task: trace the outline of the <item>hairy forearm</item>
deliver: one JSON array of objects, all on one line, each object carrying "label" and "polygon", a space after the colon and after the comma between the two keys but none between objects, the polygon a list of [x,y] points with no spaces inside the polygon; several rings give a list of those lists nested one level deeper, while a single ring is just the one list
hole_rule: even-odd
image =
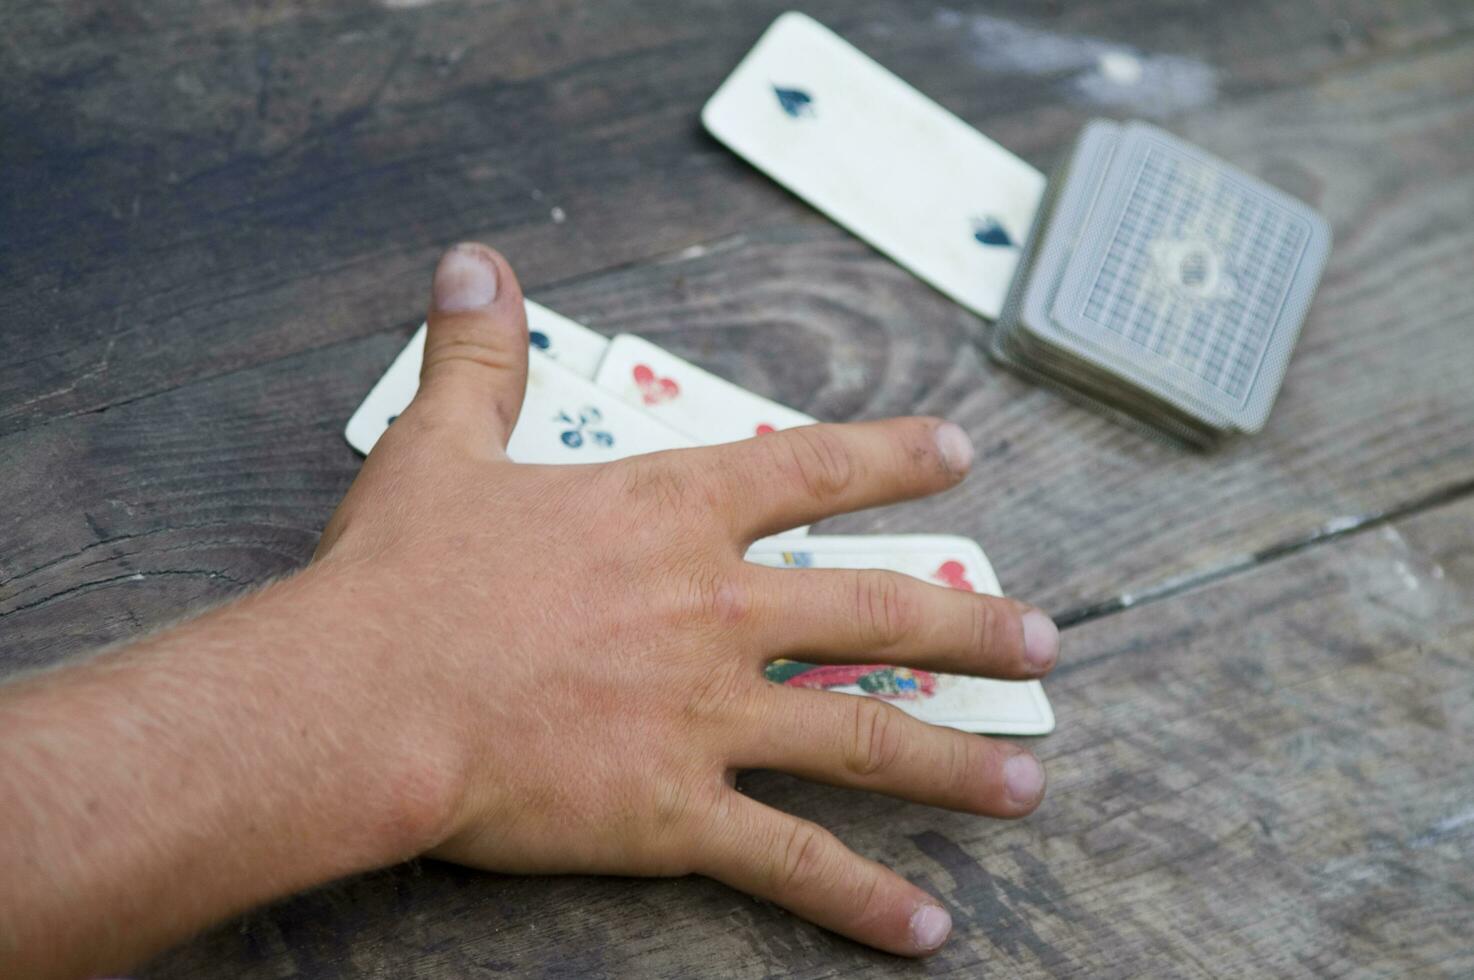
[{"label": "hairy forearm", "polygon": [[297,889],[411,856],[434,844],[455,782],[453,765],[405,691],[380,689],[404,668],[382,669],[398,655],[354,593],[359,587],[353,576],[314,569],[129,648],[0,689],[0,959],[11,976],[71,976],[124,967],[222,917]]}]

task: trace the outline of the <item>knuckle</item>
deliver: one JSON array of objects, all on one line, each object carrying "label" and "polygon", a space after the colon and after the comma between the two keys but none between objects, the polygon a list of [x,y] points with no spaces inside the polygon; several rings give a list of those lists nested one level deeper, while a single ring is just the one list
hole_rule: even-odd
[{"label": "knuckle", "polygon": [[509,371],[520,366],[512,353],[501,346],[470,340],[441,345],[426,355],[421,374],[426,375],[445,369],[449,365],[465,365],[497,371]]},{"label": "knuckle", "polygon": [[697,795],[694,782],[690,780],[673,779],[659,782],[655,789],[655,796],[652,802],[652,822],[657,835],[663,838],[676,829],[685,825],[697,808]]},{"label": "knuckle", "polygon": [[966,798],[971,787],[979,783],[978,774],[982,772],[983,766],[979,757],[981,750],[973,738],[962,736],[949,738],[946,753],[945,774],[946,784],[958,798]]},{"label": "knuckle", "polygon": [[527,336],[524,324],[520,318],[493,315],[483,311],[466,311],[453,313],[440,313],[433,317],[429,325],[421,371],[423,376],[449,364],[459,363],[498,370],[519,368],[525,363]]},{"label": "knuckle", "polygon": [[921,611],[916,591],[907,587],[899,576],[881,571],[861,570],[855,576],[855,622],[859,624],[868,644],[875,649],[891,648],[901,643],[919,627]]},{"label": "knuckle", "polygon": [[708,725],[715,721],[741,716],[751,694],[751,679],[734,665],[723,663],[708,668],[691,687],[682,715],[687,729]]},{"label": "knuckle", "polygon": [[710,621],[725,629],[735,627],[749,618],[751,611],[751,601],[747,591],[743,584],[730,574],[716,574],[712,578],[704,611]]},{"label": "knuckle", "polygon": [[904,715],[885,703],[868,698],[857,698],[853,711],[853,725],[844,762],[847,769],[858,776],[866,777],[886,772],[893,768],[900,754],[904,732],[903,727]]},{"label": "knuckle", "polygon": [[639,848],[648,849],[648,870],[656,875],[678,876],[701,870],[701,853],[710,850],[717,828],[724,826],[729,819],[722,801],[725,795],[712,791],[718,783],[706,774],[694,771],[681,780],[663,783],[657,791],[650,823],[641,825]]},{"label": "knuckle", "polygon": [[638,505],[662,512],[685,510],[691,497],[691,482],[685,469],[668,458],[653,455],[636,457],[624,460],[615,465],[614,470],[621,478],[623,495]]},{"label": "knuckle", "polygon": [[797,821],[787,833],[783,845],[782,856],[776,870],[775,891],[781,894],[821,880],[824,873],[824,857],[827,833],[816,825],[806,821]]},{"label": "knuckle", "polygon": [[736,628],[751,615],[751,598],[745,584],[732,573],[719,568],[697,566],[679,573],[685,585],[683,601],[680,606],[677,618],[687,622],[694,622],[725,631]]},{"label": "knuckle", "polygon": [[971,651],[977,653],[993,648],[999,625],[999,613],[995,604],[984,597],[976,597],[969,603],[970,611],[970,631]]},{"label": "knuckle", "polygon": [[873,872],[863,875],[863,881],[857,883],[855,908],[859,911],[857,920],[861,929],[867,929],[873,925],[884,921],[889,908],[882,875]]},{"label": "knuckle", "polygon": [[857,460],[842,440],[831,429],[821,426],[809,426],[791,430],[781,444],[789,454],[788,465],[807,494],[816,501],[823,503],[840,498],[856,480]]}]

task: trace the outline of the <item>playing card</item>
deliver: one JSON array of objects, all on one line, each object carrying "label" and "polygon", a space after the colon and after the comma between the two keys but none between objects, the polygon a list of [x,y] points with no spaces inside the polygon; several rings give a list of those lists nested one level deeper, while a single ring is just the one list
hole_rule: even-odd
[{"label": "playing card", "polygon": [[577,322],[531,300],[525,300],[530,347],[583,378],[592,379],[609,344],[609,339]]},{"label": "playing card", "polygon": [[714,136],[784,186],[958,302],[988,318],[997,316],[1018,259],[1018,246],[1028,234],[1045,181],[1040,173],[973,129],[810,18],[791,11],[779,17],[703,108],[703,124]]},{"label": "playing card", "polygon": [[538,351],[529,351],[529,372],[526,394],[517,423],[506,447],[509,458],[520,463],[549,464],[606,462],[643,453],[693,446],[690,439],[626,403]]},{"label": "playing card", "polygon": [[632,335],[619,335],[612,339],[595,376],[595,383],[704,445],[740,440],[783,429],[815,423],[815,419],[756,394],[693,365],[647,341]]},{"label": "playing card", "polygon": [[345,438],[354,449],[367,455],[387,428],[408,406],[417,390],[425,340],[426,326],[422,325],[395,358],[386,372],[379,379],[349,420],[345,430]]},{"label": "playing card", "polygon": [[[423,324],[411,338],[350,419],[345,431],[346,440],[361,453],[367,454],[388,426],[409,404],[417,390],[427,328]],[[530,348],[559,363],[577,375],[591,380],[609,341],[595,332],[528,299],[525,303],[528,323]]]},{"label": "playing card", "polygon": [[[1045,734],[1054,729],[1054,715],[1039,681],[1005,681],[957,676],[877,664],[834,666],[782,661],[770,665],[766,673],[775,683],[883,698],[909,714],[926,722],[978,733],[1026,735]],[[812,536],[802,540],[765,539],[755,543],[746,555],[748,561],[775,568],[874,568],[901,572],[934,584],[992,595],[1001,595],[995,574],[978,544],[966,538],[947,535]]]}]

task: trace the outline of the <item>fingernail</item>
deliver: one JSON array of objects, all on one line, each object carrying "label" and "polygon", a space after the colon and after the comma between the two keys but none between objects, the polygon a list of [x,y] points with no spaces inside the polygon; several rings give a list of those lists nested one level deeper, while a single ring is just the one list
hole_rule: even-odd
[{"label": "fingernail", "polygon": [[1050,669],[1056,661],[1059,653],[1059,631],[1054,622],[1045,614],[1037,610],[1031,610],[1023,615],[1022,620],[1026,659],[1031,667],[1041,673]]},{"label": "fingernail", "polygon": [[919,950],[929,951],[940,947],[950,933],[953,922],[948,912],[938,905],[924,904],[915,911],[910,921],[910,930],[913,941]]},{"label": "fingernail", "polygon": [[1008,759],[1004,764],[1004,781],[1007,792],[1012,801],[1020,805],[1030,804],[1038,799],[1043,790],[1045,776],[1042,766],[1032,755],[1022,752]]},{"label": "fingernail", "polygon": [[958,474],[967,474],[974,457],[974,450],[972,442],[964,430],[953,422],[943,422],[936,429],[935,438],[938,449],[946,465],[951,472]]},{"label": "fingernail", "polygon": [[472,245],[462,244],[452,248],[443,255],[435,271],[433,282],[433,301],[436,309],[445,312],[458,312],[482,308],[491,304],[497,293],[497,272],[495,264],[482,248]]}]

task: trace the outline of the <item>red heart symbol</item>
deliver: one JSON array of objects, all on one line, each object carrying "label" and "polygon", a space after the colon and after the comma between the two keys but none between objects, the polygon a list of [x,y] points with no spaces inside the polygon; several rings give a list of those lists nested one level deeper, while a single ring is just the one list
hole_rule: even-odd
[{"label": "red heart symbol", "polygon": [[974,585],[966,578],[965,568],[961,562],[954,560],[947,560],[933,574],[934,578],[950,587],[971,592],[975,590]]},{"label": "red heart symbol", "polygon": [[647,405],[654,405],[677,397],[680,393],[680,388],[676,381],[668,377],[658,377],[648,365],[636,364],[632,372],[634,381],[641,393],[643,402]]},{"label": "red heart symbol", "polygon": [[756,427],[756,435],[770,434],[776,431],[775,427],[767,423],[759,423]]}]

